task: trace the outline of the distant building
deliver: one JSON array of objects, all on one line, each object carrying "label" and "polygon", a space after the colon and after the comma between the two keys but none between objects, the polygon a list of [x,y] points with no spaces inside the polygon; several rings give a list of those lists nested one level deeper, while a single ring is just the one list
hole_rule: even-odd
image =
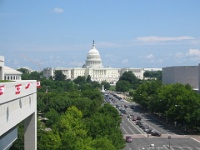
[{"label": "distant building", "polygon": [[165,84],[171,84],[175,83],[188,84],[195,90],[198,90],[199,88],[199,81],[200,83],[199,77],[200,67],[198,66],[175,66],[171,67],[168,67],[162,68],[162,83]]},{"label": "distant building", "polygon": [[52,77],[54,76],[54,72],[57,70],[61,70],[64,75],[66,75],[67,79],[75,80],[78,76],[84,76],[87,78],[88,74],[89,75],[91,76],[91,80],[94,81],[100,82],[105,81],[110,83],[114,83],[114,84],[118,81],[120,76],[126,71],[132,71],[138,79],[143,79],[143,77],[144,69],[136,68],[119,68],[103,67],[101,58],[99,52],[96,48],[93,41],[92,49],[88,51],[87,58],[84,65],[83,64],[82,68],[76,67],[78,68],[52,68],[48,67],[43,69],[43,76],[47,78]]},{"label": "distant building", "polygon": [[2,56],[0,56],[0,80],[13,80],[11,81],[21,80],[21,77],[22,73],[12,68],[8,67],[4,65],[4,57]]}]

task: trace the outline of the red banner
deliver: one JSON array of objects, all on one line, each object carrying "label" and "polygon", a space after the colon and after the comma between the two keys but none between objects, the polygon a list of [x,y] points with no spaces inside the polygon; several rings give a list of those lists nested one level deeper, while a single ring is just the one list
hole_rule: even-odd
[{"label": "red banner", "polygon": [[27,83],[25,87],[25,89],[28,89],[31,85],[33,83]]},{"label": "red banner", "polygon": [[15,89],[15,94],[20,94],[21,89],[22,85],[23,84],[19,84],[15,86],[16,90]]},{"label": "red banner", "polygon": [[3,95],[4,91],[4,87],[5,89],[4,85],[2,86],[0,86],[0,95]]},{"label": "red banner", "polygon": [[42,87],[40,85],[40,81],[37,81],[37,88],[38,88]]}]

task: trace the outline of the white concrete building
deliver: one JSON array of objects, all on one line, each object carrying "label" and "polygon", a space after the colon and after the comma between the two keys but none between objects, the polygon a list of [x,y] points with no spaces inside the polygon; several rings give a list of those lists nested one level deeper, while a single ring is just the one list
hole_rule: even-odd
[{"label": "white concrete building", "polygon": [[120,76],[126,71],[132,71],[134,75],[135,74],[137,78],[142,79],[143,79],[143,77],[144,69],[136,68],[122,68],[124,69],[119,68],[103,67],[101,58],[99,52],[96,48],[93,41],[92,49],[89,50],[85,63],[82,68],[45,68],[43,69],[43,73],[44,77],[49,78],[50,76],[54,76],[54,71],[57,70],[61,70],[64,75],[66,75],[67,79],[69,79],[73,80],[79,76],[84,76],[87,78],[89,74],[91,76],[91,80],[100,82],[105,81],[109,82],[110,83],[116,83],[119,79]]},{"label": "white concrete building", "polygon": [[14,72],[16,71],[10,68],[5,66],[4,65],[4,57],[0,55],[0,80],[12,80],[12,82],[5,82],[1,81],[0,84],[0,150],[7,150],[12,146],[13,142],[17,139],[18,135],[18,132],[17,125],[22,122],[24,123],[24,149],[27,150],[36,150],[37,148],[37,82],[34,80],[21,80],[21,75],[19,79],[18,76],[19,72]]},{"label": "white concrete building", "polygon": [[4,57],[2,56],[0,56],[0,80],[10,80],[12,81],[21,80],[21,77],[22,73],[16,70],[11,68],[4,65]]}]

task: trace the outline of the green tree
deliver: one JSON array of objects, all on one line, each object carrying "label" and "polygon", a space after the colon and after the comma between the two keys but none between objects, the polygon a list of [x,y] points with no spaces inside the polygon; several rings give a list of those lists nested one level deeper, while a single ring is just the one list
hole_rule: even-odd
[{"label": "green tree", "polygon": [[16,70],[20,72],[23,74],[29,74],[30,72],[28,69],[24,68],[20,68]]},{"label": "green tree", "polygon": [[89,83],[92,82],[91,77],[92,76],[88,75],[86,81],[87,82]]},{"label": "green tree", "polygon": [[162,79],[162,71],[145,71],[144,73],[144,77],[151,78],[156,78],[156,79],[161,81]]},{"label": "green tree", "polygon": [[120,78],[119,79],[119,80],[123,80],[127,81],[132,85],[138,80],[136,76],[130,71],[126,72],[124,72]]},{"label": "green tree", "polygon": [[63,74],[61,70],[55,70],[54,75],[54,80],[59,81],[65,81],[66,79],[66,75]]},{"label": "green tree", "polygon": [[129,91],[130,87],[131,89],[131,84],[127,81],[123,80],[119,80],[116,84],[116,91],[125,92]]},{"label": "green tree", "polygon": [[81,84],[85,84],[86,82],[86,78],[83,76],[78,76],[77,78],[73,80],[74,82],[75,83],[81,85]]},{"label": "green tree", "polygon": [[104,85],[104,89],[105,89],[109,90],[110,88],[110,84],[108,82],[104,81],[103,82],[102,80],[101,85]]},{"label": "green tree", "polygon": [[38,147],[37,145],[38,150],[58,150],[61,146],[61,139],[58,133],[56,132],[50,131],[46,132],[48,131],[43,131],[43,133],[38,141]]},{"label": "green tree", "polygon": [[112,144],[112,142],[105,138],[98,138],[94,140],[92,144],[92,147],[96,150],[116,150],[115,146]]},{"label": "green tree", "polygon": [[57,124],[56,129],[57,130],[59,131],[61,139],[62,139],[62,144],[60,148],[62,150],[85,150],[83,149],[90,150],[91,148],[91,138],[88,137],[86,127],[82,119],[82,112],[79,110],[74,106],[73,106],[69,108],[68,109],[65,114],[61,116],[61,119],[59,123]]}]

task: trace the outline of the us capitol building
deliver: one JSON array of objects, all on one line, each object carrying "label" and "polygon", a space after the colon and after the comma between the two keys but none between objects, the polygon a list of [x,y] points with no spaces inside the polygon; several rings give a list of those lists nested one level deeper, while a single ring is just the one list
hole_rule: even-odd
[{"label": "us capitol building", "polygon": [[94,81],[100,82],[105,81],[114,84],[118,81],[121,75],[126,71],[132,71],[138,79],[143,79],[143,75],[145,71],[145,69],[137,68],[116,68],[106,67],[108,68],[103,67],[101,58],[98,50],[97,50],[93,41],[92,49],[90,49],[87,55],[87,58],[84,65],[83,64],[82,68],[78,67],[79,68],[52,68],[48,67],[43,69],[43,76],[47,78],[54,76],[54,71],[59,70],[61,70],[64,75],[66,75],[66,78],[69,79],[73,80],[77,78],[79,76],[84,76],[87,78],[89,74],[91,76],[91,80]]}]

